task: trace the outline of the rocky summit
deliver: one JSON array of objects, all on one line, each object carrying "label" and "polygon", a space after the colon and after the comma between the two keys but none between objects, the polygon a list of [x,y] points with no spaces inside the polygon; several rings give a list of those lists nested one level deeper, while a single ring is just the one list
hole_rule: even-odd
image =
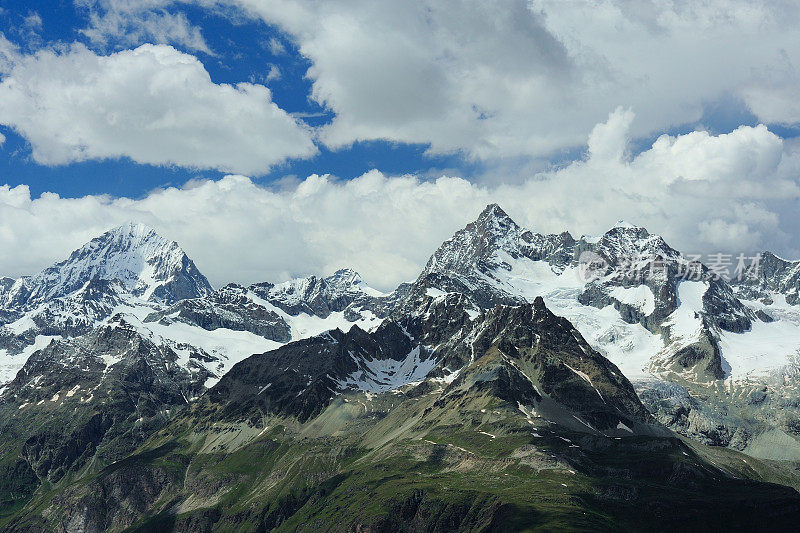
[{"label": "rocky summit", "polygon": [[108,231],[42,272],[17,279],[0,278],[0,528],[17,532],[186,531],[395,531],[646,530],[795,529],[800,516],[800,426],[798,265],[764,252],[759,266],[730,281],[643,228],[621,222],[598,237],[536,233],[517,224],[499,205],[492,204],[433,252],[417,279],[385,294],[371,288],[354,270],[342,269],[330,275],[213,288],[178,244],[135,222]]}]

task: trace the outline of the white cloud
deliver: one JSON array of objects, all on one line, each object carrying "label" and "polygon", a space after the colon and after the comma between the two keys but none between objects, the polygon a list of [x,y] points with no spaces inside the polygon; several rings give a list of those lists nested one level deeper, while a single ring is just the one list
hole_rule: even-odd
[{"label": "white cloud", "polygon": [[308,73],[313,82],[313,98],[337,113],[333,123],[321,131],[321,140],[336,148],[361,139],[384,139],[405,142],[430,142],[435,153],[463,150],[470,155],[490,160],[510,156],[545,156],[561,148],[582,145],[589,130],[619,104],[638,110],[630,132],[637,137],[701,119],[705,105],[730,96],[740,99],[763,121],[796,123],[800,118],[800,80],[793,66],[800,63],[799,7],[791,3],[743,0],[714,0],[707,2],[671,2],[611,0],[592,2],[565,2],[561,0],[434,1],[398,2],[391,0],[272,0],[229,0],[287,32],[312,64]]},{"label": "white cloud", "polygon": [[800,249],[800,238],[794,234],[791,217],[800,196],[800,153],[762,125],[754,127],[741,127],[730,133],[716,136],[703,131],[677,136],[661,135],[649,149],[633,157],[622,155],[630,134],[631,112],[617,109],[604,124],[597,125],[590,136],[589,155],[586,160],[572,163],[560,170],[540,175],[534,180],[527,182],[519,196],[535,203],[535,209],[521,207],[530,223],[547,231],[556,231],[563,226],[575,232],[599,233],[621,217],[662,234],[670,241],[686,251],[704,252],[729,251],[755,251],[764,248],[772,248],[788,255],[796,255]]},{"label": "white cloud", "polygon": [[274,65],[270,65],[269,70],[265,78],[267,82],[281,79],[282,75],[280,69]]},{"label": "white cloud", "polygon": [[283,43],[279,40],[273,37],[274,38],[270,38],[268,45],[271,53],[276,56],[283,55],[287,53],[286,49]]},{"label": "white cloud", "polygon": [[88,10],[89,18],[89,26],[81,31],[93,44],[106,45],[112,43],[118,46],[135,46],[147,42],[159,44],[173,44],[195,51],[213,54],[202,35],[201,29],[190,23],[184,13],[170,13],[164,8],[174,3],[170,0],[76,0],[75,4]]},{"label": "white cloud", "polygon": [[307,157],[316,153],[310,131],[271,101],[271,93],[265,86],[248,83],[214,84],[199,59],[164,45],[147,45],[105,56],[97,55],[82,45],[74,45],[62,51],[42,50],[28,57],[0,46],[0,66],[6,66],[0,87],[0,122],[13,128],[31,143],[33,159],[42,164],[57,165],[93,159],[128,157],[139,163],[216,169],[251,174],[264,174],[272,166],[286,159]]},{"label": "white cloud", "polygon": [[43,26],[43,22],[41,17],[36,11],[32,11],[25,17],[23,21],[23,25],[33,31],[40,31]]},{"label": "white cloud", "polygon": [[740,128],[730,134],[715,136],[702,132],[658,139],[651,148],[634,157],[624,154],[633,114],[620,108],[592,131],[588,158],[518,184],[482,186],[457,178],[444,177],[428,182],[411,176],[388,177],[375,170],[348,182],[312,175],[294,186],[262,188],[243,176],[229,176],[217,182],[197,180],[179,189],[156,190],[141,200],[95,196],[66,200],[50,193],[32,200],[27,187],[0,187],[0,249],[16,251],[12,254],[0,254],[0,273],[16,275],[33,272],[66,255],[89,238],[121,222],[134,219],[152,225],[164,235],[179,241],[216,286],[226,282],[280,281],[292,276],[329,273],[345,265],[359,270],[370,283],[385,290],[414,277],[439,244],[477,215],[488,202],[498,202],[521,224],[541,232],[600,233],[622,217],[664,235],[671,244],[687,252],[750,252],[766,247],[788,256],[800,254],[800,237],[791,229],[800,193],[800,153],[763,127]]}]

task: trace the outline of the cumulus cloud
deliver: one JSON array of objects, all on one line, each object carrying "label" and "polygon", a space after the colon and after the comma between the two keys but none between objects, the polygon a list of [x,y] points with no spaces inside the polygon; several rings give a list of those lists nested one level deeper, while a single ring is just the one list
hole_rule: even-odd
[{"label": "cumulus cloud", "polygon": [[712,135],[702,130],[678,136],[662,135],[646,150],[635,156],[625,155],[625,146],[630,137],[631,112],[620,108],[611,114],[606,122],[595,127],[590,136],[588,156],[557,171],[541,174],[525,185],[521,197],[535,198],[535,214],[528,214],[526,219],[548,231],[557,231],[562,225],[576,232],[598,233],[620,218],[648,227],[686,251],[703,252],[757,251],[765,247],[796,256],[800,241],[791,230],[793,223],[790,218],[800,196],[800,153],[762,125],[751,127],[742,126],[728,134]]},{"label": "cumulus cloud", "polygon": [[[82,32],[95,46],[134,46],[144,41],[178,46],[203,53],[212,53],[198,28],[181,11],[189,3],[238,20],[242,12],[277,27],[282,37],[263,43],[276,55],[286,54],[289,40],[310,63],[311,98],[333,113],[332,122],[315,130],[315,139],[336,150],[357,141],[379,139],[398,142],[428,143],[433,153],[459,153],[488,162],[489,175],[497,175],[509,168],[530,168],[529,162],[550,159],[561,150],[585,144],[587,134],[619,104],[637,110],[626,131],[636,139],[679,125],[693,124],[702,119],[706,107],[720,100],[736,102],[766,123],[795,124],[800,121],[798,63],[800,59],[800,8],[791,3],[744,0],[711,0],[703,3],[614,0],[600,0],[591,3],[554,0],[425,0],[412,2],[374,0],[74,0],[88,12],[89,24]],[[46,128],[42,136],[61,146],[61,159],[78,160],[82,157],[115,157],[126,150],[101,146],[94,155],[95,139],[74,139],[77,133],[63,134]],[[293,133],[285,144],[281,135],[262,145],[260,151],[272,149],[291,158],[314,153],[308,132]],[[198,165],[251,174],[264,171],[265,166],[208,164],[200,161]],[[264,65],[261,80],[274,81],[281,72],[276,66]],[[70,52],[56,56],[78,56],[75,45]],[[34,100],[45,96],[27,88]],[[162,154],[141,161],[168,159]],[[52,88],[45,78],[43,92]]]},{"label": "cumulus cloud", "polygon": [[636,137],[701,120],[706,104],[733,96],[765,122],[798,122],[799,82],[794,66],[800,61],[799,9],[793,3],[743,0],[714,0],[706,2],[670,2],[615,0],[568,2],[561,0],[425,0],[407,3],[390,0],[273,0],[219,0],[241,6],[251,14],[278,26],[294,39],[301,53],[311,61],[312,97],[336,113],[333,123],[321,130],[321,139],[333,148],[368,139],[429,143],[433,152],[461,151],[484,160],[513,156],[546,156],[561,148],[581,145],[592,127],[620,104],[638,110],[630,131]]},{"label": "cumulus cloud", "polygon": [[528,135],[530,128],[515,130],[526,119],[515,114],[521,111],[529,118],[548,105],[563,107],[562,88],[570,78],[570,62],[564,46],[545,29],[543,16],[530,10],[525,0],[394,2],[390,1],[266,2],[243,0],[237,4],[281,28],[296,39],[300,53],[311,60],[312,98],[336,112],[333,123],[321,131],[321,138],[331,147],[341,147],[358,140],[383,139],[405,142],[430,142],[434,151],[445,152],[463,149],[477,155],[546,151],[583,139],[585,131],[577,138],[558,129],[545,135]]},{"label": "cumulus cloud", "polygon": [[329,273],[345,265],[359,270],[368,282],[381,289],[391,289],[402,281],[413,279],[440,243],[479,214],[487,203],[499,202],[519,223],[540,232],[570,231],[575,235],[601,233],[622,217],[664,235],[670,243],[686,252],[749,252],[768,247],[790,257],[800,254],[800,240],[785,217],[795,211],[800,193],[800,154],[763,126],[740,128],[729,134],[716,136],[700,131],[684,135],[659,137],[648,150],[632,157],[626,151],[633,113],[620,108],[593,129],[586,158],[521,183],[484,187],[453,176],[427,181],[414,176],[391,177],[374,170],[348,182],[314,174],[294,185],[271,188],[260,187],[245,177],[232,175],[218,181],[193,181],[183,187],[157,190],[138,200],[100,196],[66,199],[50,193],[32,199],[27,186],[0,187],[0,249],[16,252],[0,255],[0,273],[14,276],[35,271],[67,255],[72,249],[112,226],[128,220],[143,221],[181,244],[216,286],[226,282],[281,281],[293,276]]},{"label": "cumulus cloud", "polygon": [[30,142],[34,161],[47,165],[59,165],[83,160],[127,157],[139,163],[216,169],[257,175],[267,172],[271,166],[288,158],[308,157],[316,153],[310,130],[273,103],[269,89],[262,85],[243,83],[234,85],[213,83],[201,62],[196,58],[165,45],[145,45],[106,56],[98,55],[81,45],[77,44],[60,51],[44,49],[33,55],[22,55],[7,46],[0,47],[0,64],[5,70],[0,87],[0,123],[10,126]]}]

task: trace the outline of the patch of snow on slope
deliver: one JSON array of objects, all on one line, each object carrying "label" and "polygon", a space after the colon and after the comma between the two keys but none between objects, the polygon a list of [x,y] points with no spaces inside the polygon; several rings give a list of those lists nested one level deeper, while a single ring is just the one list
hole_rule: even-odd
[{"label": "patch of snow on slope", "polygon": [[687,346],[699,341],[703,332],[703,322],[701,316],[703,309],[702,299],[709,286],[707,282],[683,280],[679,282],[677,288],[678,306],[667,318],[662,324],[668,332],[670,342],[653,358],[667,360],[671,354],[675,353]]},{"label": "patch of snow on slope", "polygon": [[25,347],[19,354],[13,355],[9,355],[5,349],[0,350],[0,392],[9,382],[13,380],[17,373],[24,365],[32,354],[36,351],[46,347],[54,339],[61,338],[57,336],[50,336],[38,335],[34,343]]},{"label": "patch of snow on slope", "polygon": [[432,356],[422,360],[422,351],[418,345],[401,361],[390,359],[368,361],[364,360],[357,360],[362,369],[354,372],[339,382],[340,389],[357,389],[375,393],[384,392],[396,389],[404,385],[421,381],[435,368],[437,361]]},{"label": "patch of snow on slope", "polygon": [[434,298],[438,298],[438,297],[446,295],[447,293],[437,288],[432,287],[428,287],[425,292],[427,296]]},{"label": "patch of snow on slope", "polygon": [[645,369],[653,356],[664,348],[663,340],[639,324],[629,324],[622,319],[619,313],[610,305],[600,310],[582,304],[577,300],[584,286],[576,267],[567,267],[560,275],[553,272],[549,264],[543,261],[534,261],[527,258],[514,258],[500,250],[496,257],[510,266],[510,270],[498,269],[492,272],[492,280],[504,291],[532,302],[536,296],[542,296],[547,306],[552,312],[569,320],[592,347],[614,363],[629,379],[650,376]]},{"label": "patch of snow on slope", "polygon": [[[175,322],[167,326],[156,322],[143,323],[129,314],[126,318],[141,332],[145,334],[149,333],[150,338],[172,346],[186,344],[199,348],[218,359],[210,363],[203,362],[207,369],[217,376],[217,380],[211,377],[206,384],[207,388],[214,385],[223,374],[227,372],[237,363],[254,354],[261,353],[277,348],[283,344],[269,340],[247,331],[236,331],[224,328],[219,328],[211,331],[195,326],[179,322]],[[180,361],[188,364],[188,357],[183,356]]]},{"label": "patch of snow on slope", "polygon": [[256,304],[276,313],[287,322],[291,330],[292,341],[312,337],[337,328],[345,332],[349,331],[352,326],[357,324],[362,329],[369,331],[377,327],[383,320],[377,317],[371,311],[361,311],[366,319],[353,322],[346,319],[343,312],[334,312],[325,318],[303,313],[296,315],[290,315],[283,310],[253,293],[248,291],[247,297]]},{"label": "patch of snow on slope", "polygon": [[630,432],[631,433],[633,433],[633,431],[626,425],[622,422],[620,421],[616,427],[616,429],[618,429]]},{"label": "patch of snow on slope", "polygon": [[637,309],[646,316],[652,314],[655,309],[655,297],[650,287],[643,284],[636,287],[613,287],[609,293],[609,295],[621,303],[628,305]]},{"label": "patch of snow on slope", "polygon": [[16,321],[6,324],[4,327],[8,329],[12,334],[16,335],[20,335],[31,329],[33,329],[37,327],[36,323],[33,320],[30,315],[30,313],[27,313]]},{"label": "patch of snow on slope", "polygon": [[688,344],[698,339],[702,329],[702,320],[699,316],[703,309],[702,298],[708,288],[708,282],[683,280],[677,286],[678,298],[678,306],[663,324],[669,328],[670,337],[673,343]]},{"label": "patch of snow on slope", "polygon": [[767,324],[759,320],[753,321],[751,330],[740,334],[723,331],[719,331],[719,345],[723,356],[730,366],[730,378],[736,380],[752,376],[763,375],[782,368],[789,364],[800,350],[800,309],[785,302],[785,298],[776,295],[772,304],[766,305],[756,301],[745,301],[751,308],[762,309],[776,320]]}]

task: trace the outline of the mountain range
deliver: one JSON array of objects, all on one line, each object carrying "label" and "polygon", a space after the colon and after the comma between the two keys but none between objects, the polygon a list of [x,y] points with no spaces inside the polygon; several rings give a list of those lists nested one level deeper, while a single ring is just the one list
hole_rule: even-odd
[{"label": "mountain range", "polygon": [[0,526],[9,531],[249,531],[282,530],[411,531],[565,529],[602,530],[756,528],[767,520],[776,529],[791,529],[800,517],[800,361],[800,264],[763,252],[759,266],[729,280],[644,229],[621,222],[599,237],[536,233],[520,226],[493,203],[433,253],[417,279],[385,294],[369,287],[353,269],[278,283],[230,284],[215,290],[180,246],[143,225],[130,223],[111,230],[40,273],[18,279],[0,278]]}]

